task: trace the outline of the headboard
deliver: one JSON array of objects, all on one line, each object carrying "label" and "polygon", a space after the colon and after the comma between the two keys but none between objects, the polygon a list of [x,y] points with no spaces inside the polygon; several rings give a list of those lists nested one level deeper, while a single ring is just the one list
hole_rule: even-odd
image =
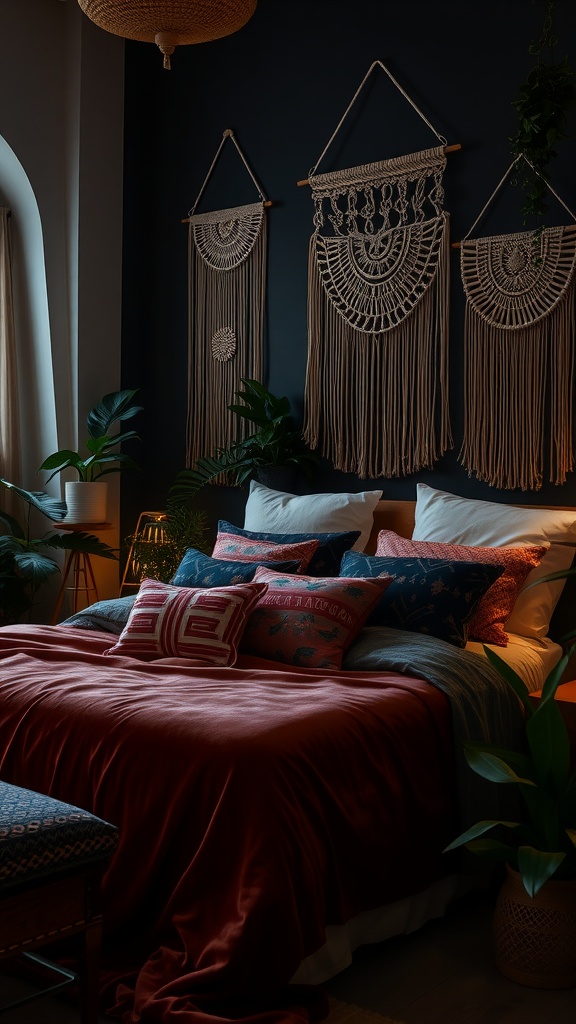
[{"label": "headboard", "polygon": [[374,513],[374,523],[368,543],[365,550],[373,555],[376,549],[378,532],[383,529],[390,530],[405,538],[411,538],[414,529],[416,501],[412,500],[380,500],[376,506]]}]

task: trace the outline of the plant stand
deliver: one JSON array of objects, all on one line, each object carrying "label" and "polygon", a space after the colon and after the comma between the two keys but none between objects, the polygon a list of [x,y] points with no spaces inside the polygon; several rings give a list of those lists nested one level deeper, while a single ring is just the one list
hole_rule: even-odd
[{"label": "plant stand", "polygon": [[[62,582],[58,595],[52,619],[52,626],[57,624],[66,591],[71,591],[73,598],[73,614],[80,610],[80,595],[84,595],[84,607],[95,601],[99,600],[97,586],[89,554],[81,551],[70,551],[68,555],[63,573]],[[71,524],[64,521],[53,525],[71,532],[99,532],[113,528],[111,523],[77,524]]]}]

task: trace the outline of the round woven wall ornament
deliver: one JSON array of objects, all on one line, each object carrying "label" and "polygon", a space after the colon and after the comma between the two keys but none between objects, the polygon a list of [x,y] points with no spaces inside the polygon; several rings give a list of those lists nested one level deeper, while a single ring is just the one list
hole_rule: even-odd
[{"label": "round woven wall ornament", "polygon": [[211,343],[212,355],[215,360],[222,362],[226,362],[233,358],[236,353],[237,344],[236,343],[236,335],[233,329],[225,327],[220,329],[213,335]]},{"label": "round woven wall ornament", "polygon": [[374,235],[356,233],[345,237],[316,237],[316,251],[318,268],[324,288],[330,300],[343,318],[354,328],[364,333],[376,334],[396,327],[412,313],[437,272],[445,222],[443,216],[419,223],[380,232]]},{"label": "round woven wall ornament", "polygon": [[469,305],[477,315],[492,326],[507,330],[515,330],[535,323],[549,315],[564,296],[572,281],[576,264],[576,225],[545,228],[541,233],[525,232],[463,241],[461,247],[461,268],[463,285]]},{"label": "round woven wall ornament", "polygon": [[207,265],[218,271],[228,271],[242,264],[250,255],[262,229],[264,213],[263,203],[260,202],[241,207],[195,215],[191,219],[194,242],[198,253]]}]

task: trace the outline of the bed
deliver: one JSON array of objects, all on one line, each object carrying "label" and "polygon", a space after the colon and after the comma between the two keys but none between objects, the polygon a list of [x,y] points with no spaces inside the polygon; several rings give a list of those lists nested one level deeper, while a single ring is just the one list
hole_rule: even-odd
[{"label": "bed", "polygon": [[[236,650],[232,664],[207,664],[196,632],[184,655],[150,653],[152,640],[129,631],[139,597],[108,609],[100,604],[56,626],[16,626],[0,629],[0,778],[79,805],[119,826],[120,844],[103,883],[105,930],[101,987],[103,1010],[124,1022],[299,1021],[322,1019],[329,1005],[320,984],[347,964],[356,946],[421,926],[475,880],[460,854],[442,851],[461,829],[481,814],[487,784],[465,768],[460,746],[466,735],[504,745],[520,737],[520,706],[483,655],[437,637],[384,624],[351,626],[339,660],[312,667],[300,652],[299,663],[281,662],[243,639],[250,629],[223,638]],[[376,557],[382,530],[411,541],[429,495],[421,491],[416,502],[377,502],[368,510],[371,529],[349,558]],[[251,624],[265,593],[275,616],[288,586],[296,589],[298,573],[263,566],[262,553],[253,580],[233,584],[235,602],[241,592]],[[546,637],[535,636],[524,650],[532,651],[527,686],[533,690],[561,649]],[[556,534],[547,522],[546,557],[557,545],[563,559],[575,537],[576,510],[554,510]],[[368,586],[358,574],[351,590],[377,608],[387,585],[379,575]],[[336,609],[340,591],[326,577],[316,577],[315,594]],[[150,617],[159,589],[143,589],[142,615]],[[277,565],[286,566],[297,554],[287,541]],[[244,526],[236,536],[253,545],[257,530]],[[180,581],[168,589],[177,602],[187,586]],[[218,587],[204,588],[206,600],[219,601]],[[462,540],[450,511],[452,542]],[[523,526],[527,545],[540,541]],[[350,523],[329,520],[340,531]]]}]

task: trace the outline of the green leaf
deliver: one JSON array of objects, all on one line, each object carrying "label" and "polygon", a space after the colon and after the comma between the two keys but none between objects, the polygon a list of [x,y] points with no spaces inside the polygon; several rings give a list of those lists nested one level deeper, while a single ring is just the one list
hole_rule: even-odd
[{"label": "green leaf", "polygon": [[[463,748],[466,759],[475,772],[490,781],[508,784],[510,783],[532,785],[536,784],[528,777],[519,775],[509,762],[517,758],[518,754],[512,751],[503,751],[506,759],[493,753],[492,749],[478,744],[465,743]],[[527,767],[531,766],[529,762],[525,762]]]},{"label": "green leaf", "polygon": [[65,502],[56,499],[44,492],[28,491],[0,478],[0,484],[17,495],[30,505],[38,510],[43,514],[53,521],[59,521],[65,518],[67,511]]},{"label": "green leaf", "polygon": [[26,579],[32,581],[34,589],[53,575],[61,571],[57,562],[43,555],[39,552],[34,550],[27,550],[15,555],[14,559],[18,572]]},{"label": "green leaf", "polygon": [[529,896],[534,897],[542,887],[555,873],[565,858],[565,854],[559,851],[551,852],[544,852],[528,846],[521,846],[518,850],[518,860],[517,865],[524,886]]},{"label": "green leaf", "polygon": [[131,418],[142,411],[142,407],[132,403],[138,389],[126,389],[105,395],[89,413],[86,422],[89,435],[94,438],[109,434],[110,428],[117,420],[123,420]]},{"label": "green leaf", "polygon": [[563,791],[568,787],[570,766],[570,744],[565,723],[557,702],[552,695],[548,700],[542,698],[533,715],[527,722],[526,733],[532,758],[538,773],[537,781],[543,785],[552,785],[556,794]]},{"label": "green leaf", "polygon": [[514,691],[521,701],[529,717],[534,713],[534,708],[532,702],[530,701],[526,685],[520,676],[498,655],[490,648],[483,644],[483,649],[486,656],[491,665],[498,671],[500,675]]},{"label": "green leaf", "polygon": [[81,479],[83,478],[84,465],[84,461],[79,454],[73,451],[64,449],[57,452],[47,457],[39,468],[39,471],[53,470],[46,482],[50,482],[57,473],[69,467],[74,469],[78,472]]},{"label": "green leaf", "polygon": [[[446,847],[444,852],[450,851],[463,845],[467,845],[493,828],[497,826],[504,826],[508,828],[515,829],[520,827],[519,823],[506,821],[494,820],[484,820],[477,823],[469,828]],[[493,844],[499,841],[492,840]]]},{"label": "green leaf", "polygon": [[15,537],[24,537],[24,532],[21,526],[16,519],[5,512],[0,511],[0,523],[3,523],[9,530],[11,535]]},{"label": "green leaf", "polygon": [[83,552],[114,560],[118,560],[115,550],[95,536],[91,534],[83,532],[77,532],[73,533],[57,533],[49,535],[42,539],[42,544],[46,547],[66,550]]}]

